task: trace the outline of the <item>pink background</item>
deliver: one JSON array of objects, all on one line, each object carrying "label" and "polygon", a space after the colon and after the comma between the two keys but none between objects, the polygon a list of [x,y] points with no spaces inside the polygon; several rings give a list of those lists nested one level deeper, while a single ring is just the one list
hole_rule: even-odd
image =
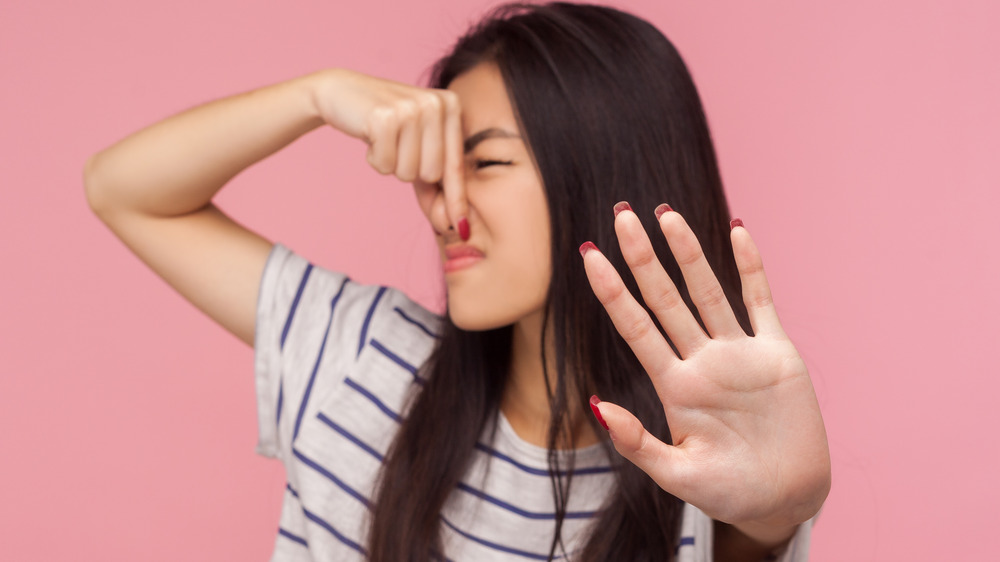
[{"label": "pink background", "polygon": [[[653,20],[677,45],[692,68],[709,114],[731,202],[762,248],[783,320],[808,362],[826,418],[833,457],[834,487],[814,535],[813,560],[975,560],[995,556],[997,485],[997,374],[998,260],[1000,37],[993,29],[1000,13],[994,2],[892,1],[721,3],[630,0],[616,4]],[[145,124],[201,102],[329,66],[344,66],[412,83],[488,3],[453,0],[350,2],[240,2],[95,0],[90,2],[4,2],[0,7],[0,233],[0,451],[0,558],[8,560],[263,560],[269,556],[277,525],[283,477],[280,464],[254,455],[256,429],[251,350],[216,327],[145,269],[92,215],[85,204],[80,176],[85,157]],[[439,307],[439,280],[429,233],[408,186],[380,177],[365,165],[362,144],[324,129],[241,175],[221,198],[222,206],[250,226],[325,265],[349,271],[355,278],[399,286],[430,307]]]}]

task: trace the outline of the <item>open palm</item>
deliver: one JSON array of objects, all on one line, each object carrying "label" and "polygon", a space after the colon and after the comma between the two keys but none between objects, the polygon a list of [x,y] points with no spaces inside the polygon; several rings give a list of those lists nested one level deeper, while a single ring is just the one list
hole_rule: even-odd
[{"label": "open palm", "polygon": [[660,264],[637,216],[624,204],[618,204],[615,225],[621,249],[645,300],[676,348],[676,353],[626,288],[616,270],[599,251],[583,251],[586,270],[593,289],[619,331],[647,371],[662,403],[674,443],[669,446],[647,432],[630,412],[606,401],[597,405],[618,451],[654,479],[664,490],[697,507],[715,519],[729,523],[780,526],[795,525],[815,515],[829,491],[830,459],[823,421],[806,367],[782,328],[774,308],[759,254],[748,232],[739,223],[732,231],[732,242],[754,335],[749,337],[740,326],[693,232],[678,213],[662,208],[659,223],[706,329],[701,327]]}]

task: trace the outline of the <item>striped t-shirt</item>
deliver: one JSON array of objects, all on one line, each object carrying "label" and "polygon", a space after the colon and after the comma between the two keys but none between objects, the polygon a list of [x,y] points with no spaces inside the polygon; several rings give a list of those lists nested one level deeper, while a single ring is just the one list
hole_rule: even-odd
[{"label": "striped t-shirt", "polygon": [[[343,275],[319,268],[277,244],[268,259],[261,283],[256,323],[255,362],[259,425],[259,454],[279,458],[285,465],[287,482],[272,561],[358,561],[366,559],[366,535],[375,480],[385,453],[397,431],[403,407],[411,393],[419,391],[422,381],[419,369],[434,348],[439,318],[394,289],[357,284]],[[445,558],[455,562],[486,562],[496,560],[547,560],[554,529],[555,511],[548,469],[547,450],[520,440],[501,413],[493,442],[478,442],[471,467],[442,509],[441,526]],[[576,470],[562,533],[568,553],[581,549],[592,531],[589,527],[614,483],[603,447],[597,445],[576,451]],[[682,562],[711,561],[712,521],[697,509],[686,504],[677,559]],[[809,525],[804,525],[781,560],[807,560]]]}]

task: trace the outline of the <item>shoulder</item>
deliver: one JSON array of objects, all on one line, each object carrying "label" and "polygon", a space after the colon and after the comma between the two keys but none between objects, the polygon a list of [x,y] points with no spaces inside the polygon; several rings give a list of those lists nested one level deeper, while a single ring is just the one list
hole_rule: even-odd
[{"label": "shoulder", "polygon": [[262,273],[257,314],[258,318],[257,349],[276,346],[280,350],[304,340],[311,349],[325,341],[326,346],[335,345],[339,353],[357,358],[366,346],[399,340],[412,341],[425,345],[436,340],[441,318],[409,298],[400,291],[389,287],[357,283],[346,275],[317,266],[281,245],[276,243]]}]

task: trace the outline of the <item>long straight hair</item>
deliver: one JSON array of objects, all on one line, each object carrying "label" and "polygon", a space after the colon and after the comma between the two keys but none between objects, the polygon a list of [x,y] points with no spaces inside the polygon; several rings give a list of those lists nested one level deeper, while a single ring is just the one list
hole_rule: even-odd
[{"label": "long straight hair", "polygon": [[[484,61],[498,65],[520,128],[542,178],[550,212],[552,276],[548,294],[542,341],[553,340],[555,373],[547,373],[552,422],[548,434],[549,462],[556,512],[549,558],[567,553],[560,535],[572,480],[573,454],[559,455],[558,446],[573,442],[569,416],[585,408],[590,394],[597,394],[632,411],[652,434],[670,444],[671,437],[661,404],[646,372],[618,333],[590,288],[577,249],[583,241],[594,241],[621,274],[633,295],[640,295],[620,251],[613,227],[612,205],[627,199],[643,219],[654,249],[691,309],[697,316],[678,268],[653,217],[653,209],[664,201],[683,214],[699,239],[745,331],[750,331],[729,237],[729,214],[706,119],[696,88],[677,50],[654,26],[635,16],[604,6],[552,3],[543,5],[506,4],[497,8],[471,30],[432,68],[430,87],[445,88],[458,76]],[[379,562],[424,561],[442,557],[439,513],[471,462],[476,441],[496,417],[510,366],[511,327],[479,332],[462,331],[446,318],[438,346],[423,368],[428,382],[414,398],[380,472],[369,537],[371,559]],[[603,439],[617,480],[582,552],[575,557],[581,560],[663,561],[674,558],[683,504],[622,457]],[[587,418],[598,436],[607,435],[588,414]]]}]

